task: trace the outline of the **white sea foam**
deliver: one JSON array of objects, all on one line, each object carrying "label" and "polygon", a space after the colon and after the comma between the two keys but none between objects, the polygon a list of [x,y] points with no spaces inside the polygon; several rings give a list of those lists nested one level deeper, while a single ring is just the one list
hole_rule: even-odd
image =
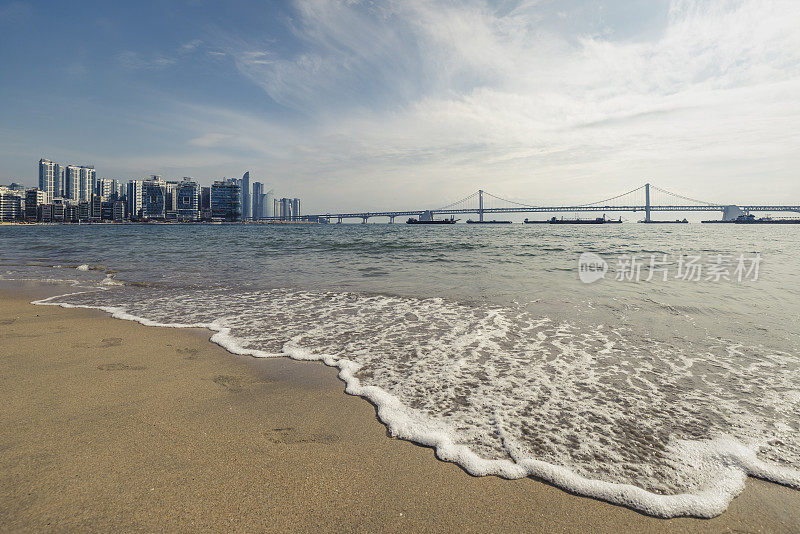
[{"label": "white sea foam", "polygon": [[90,269],[89,265],[85,264],[83,264],[76,267],[76,270],[81,271],[89,271]]},{"label": "white sea foam", "polygon": [[748,474],[800,488],[800,429],[796,414],[800,409],[800,360],[797,356],[710,337],[704,345],[639,337],[623,329],[597,325],[559,322],[512,307],[471,306],[442,300],[280,290],[243,293],[224,290],[186,291],[113,287],[107,291],[77,293],[35,302],[39,304],[97,308],[149,326],[202,327],[215,331],[211,339],[233,353],[264,357],[287,356],[300,360],[318,360],[338,369],[348,393],[369,399],[377,407],[378,415],[394,436],[432,447],[440,459],[457,463],[474,476],[495,475],[507,478],[538,477],[576,493],[596,497],[662,517],[689,515],[708,518],[722,513],[743,488]]}]

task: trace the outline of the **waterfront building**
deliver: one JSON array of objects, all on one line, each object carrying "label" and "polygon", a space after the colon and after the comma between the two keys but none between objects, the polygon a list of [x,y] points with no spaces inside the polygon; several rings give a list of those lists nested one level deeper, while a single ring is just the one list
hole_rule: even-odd
[{"label": "waterfront building", "polygon": [[279,199],[273,198],[273,218],[280,218],[280,204]]},{"label": "waterfront building", "polygon": [[37,188],[33,188],[26,191],[25,200],[25,219],[29,221],[34,221],[38,220],[39,214],[39,206],[47,203],[47,195],[45,191],[40,190]]},{"label": "waterfront building", "polygon": [[64,223],[65,213],[65,205],[62,199],[57,199],[60,201],[54,202],[49,205],[51,210],[52,222],[60,223]]},{"label": "waterfront building", "polygon": [[102,212],[102,203],[101,199],[99,195],[93,194],[89,201],[89,207],[90,211],[89,216],[90,220],[94,220],[97,221],[101,220]]},{"label": "waterfront building", "polygon": [[22,198],[22,194],[18,191],[9,187],[0,186],[0,221],[5,222],[10,222],[17,221],[23,218],[23,213],[22,209],[23,203]]},{"label": "waterfront building", "polygon": [[177,219],[183,221],[197,221],[200,217],[200,187],[195,181],[187,180],[179,184],[175,193]]},{"label": "waterfront building", "polygon": [[67,165],[64,170],[65,174],[64,181],[64,190],[62,194],[63,197],[75,202],[79,201],[79,189],[78,185],[79,183],[80,167],[73,165]]},{"label": "waterfront building", "polygon": [[228,180],[216,181],[211,185],[210,199],[212,218],[228,221],[236,221],[241,219],[241,187],[236,179],[226,179]]},{"label": "waterfront building", "polygon": [[300,219],[301,214],[300,207],[300,199],[296,198],[292,200],[292,220],[299,221]]},{"label": "waterfront building", "polygon": [[81,166],[78,170],[78,201],[86,201],[91,200],[91,196],[96,189],[96,172],[93,166]]},{"label": "waterfront building", "polygon": [[102,202],[101,209],[101,220],[108,220],[116,222],[120,222],[124,220],[125,216],[125,203],[121,201],[118,200],[114,201]]},{"label": "waterfront building", "polygon": [[141,217],[143,186],[143,180],[130,180],[127,185],[126,202],[127,200],[127,210],[128,216],[132,219],[137,219]]},{"label": "waterfront building", "polygon": [[97,183],[95,194],[99,195],[102,202],[106,202],[111,200],[112,196],[116,191],[116,180],[108,178],[102,178],[97,180],[96,185]]},{"label": "waterfront building", "polygon": [[58,188],[55,178],[55,166],[53,162],[48,159],[41,158],[39,162],[39,174],[38,189],[46,194],[47,201],[59,195]]},{"label": "waterfront building", "polygon": [[271,189],[265,193],[264,193],[262,201],[263,217],[271,218],[275,216],[274,201],[274,193],[273,189]]},{"label": "waterfront building", "polygon": [[251,217],[255,220],[262,218],[263,184],[257,181],[252,183],[252,196]]},{"label": "waterfront building", "polygon": [[250,182],[250,172],[248,171],[244,173],[241,181],[242,195],[242,219],[247,220],[253,217]]},{"label": "waterfront building", "polygon": [[148,180],[142,181],[142,192],[141,219],[166,219],[167,205],[167,184],[160,177],[154,175]]},{"label": "waterfront building", "polygon": [[80,201],[77,205],[77,219],[80,221],[88,221],[90,217],[90,203],[87,201]]},{"label": "waterfront building", "polygon": [[289,221],[293,220],[293,213],[292,209],[293,207],[293,203],[292,199],[288,198],[281,198],[279,204],[280,212],[279,219],[285,221]]},{"label": "waterfront building", "polygon": [[53,204],[39,204],[37,207],[37,214],[36,219],[40,222],[48,223],[53,222]]},{"label": "waterfront building", "polygon": [[66,204],[65,209],[64,218],[65,222],[78,222],[78,206],[73,204]]},{"label": "waterfront building", "polygon": [[65,168],[63,165],[55,163],[54,166],[54,190],[55,192],[54,196],[62,198],[66,196],[65,191]]}]

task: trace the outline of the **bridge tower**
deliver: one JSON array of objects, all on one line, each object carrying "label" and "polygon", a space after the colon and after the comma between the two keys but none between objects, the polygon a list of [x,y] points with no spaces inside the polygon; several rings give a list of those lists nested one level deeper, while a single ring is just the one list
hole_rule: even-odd
[{"label": "bridge tower", "polygon": [[483,190],[478,190],[479,196],[479,221],[482,222],[484,221],[484,217],[483,198]]},{"label": "bridge tower", "polygon": [[646,214],[645,218],[645,222],[649,223],[651,220],[651,215],[650,192],[650,185],[648,182],[645,186],[645,197],[646,203],[645,208]]}]

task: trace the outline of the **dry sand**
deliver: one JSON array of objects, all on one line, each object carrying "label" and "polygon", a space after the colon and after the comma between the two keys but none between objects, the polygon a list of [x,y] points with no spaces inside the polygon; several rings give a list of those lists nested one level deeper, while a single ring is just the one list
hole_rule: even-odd
[{"label": "dry sand", "polygon": [[0,288],[0,531],[231,531],[351,531],[432,532],[448,531],[617,532],[796,532],[800,530],[800,491],[750,479],[745,492],[719,518],[659,520],[599,501],[573,495],[532,479],[509,481],[494,477],[472,478],[456,466],[436,460],[432,450],[388,437],[369,402],[345,394],[334,370],[317,363],[235,357],[208,341],[209,332],[152,328],[110,318],[101,312],[29,305],[35,290]]}]

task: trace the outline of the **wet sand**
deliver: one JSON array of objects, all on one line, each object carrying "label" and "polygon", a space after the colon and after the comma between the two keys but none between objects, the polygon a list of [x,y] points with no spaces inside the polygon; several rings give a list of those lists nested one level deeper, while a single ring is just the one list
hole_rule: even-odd
[{"label": "wet sand", "polygon": [[4,285],[0,295],[0,531],[78,530],[83,531],[241,531],[554,532],[797,532],[800,528],[800,491],[753,479],[725,513],[713,520],[651,518],[631,510],[571,494],[537,481],[471,477],[455,465],[436,460],[432,450],[389,437],[367,401],[346,395],[335,371],[318,363],[296,362],[287,359],[261,360],[236,356],[207,341],[208,331],[144,327],[136,323],[113,319],[102,312],[29,305],[32,299],[59,292],[53,287],[14,288]]}]

